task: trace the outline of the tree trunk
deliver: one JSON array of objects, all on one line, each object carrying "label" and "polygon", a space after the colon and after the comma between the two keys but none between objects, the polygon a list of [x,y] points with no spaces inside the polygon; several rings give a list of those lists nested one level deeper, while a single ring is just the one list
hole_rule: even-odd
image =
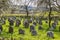
[{"label": "tree trunk", "polygon": [[49,27],[51,27],[50,23],[51,25],[51,10],[52,12],[51,4],[50,0],[49,1]]},{"label": "tree trunk", "polygon": [[26,8],[27,18],[29,13],[28,11],[28,7],[26,6],[25,6]]}]

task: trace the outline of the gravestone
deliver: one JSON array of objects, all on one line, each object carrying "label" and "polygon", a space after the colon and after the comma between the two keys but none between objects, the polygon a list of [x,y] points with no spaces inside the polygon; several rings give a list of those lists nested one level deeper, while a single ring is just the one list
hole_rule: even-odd
[{"label": "gravestone", "polygon": [[13,27],[10,26],[9,29],[9,33],[13,34]]},{"label": "gravestone", "polygon": [[30,25],[30,32],[34,30],[35,30],[34,26],[35,27],[34,25]]},{"label": "gravestone", "polygon": [[27,19],[25,19],[24,23],[23,23],[25,28],[28,28],[29,27],[29,23]]},{"label": "gravestone", "polygon": [[36,26],[38,24],[35,22],[32,23]]},{"label": "gravestone", "polygon": [[44,28],[40,25],[38,28],[38,30],[42,30]]},{"label": "gravestone", "polygon": [[19,29],[19,34],[23,34],[24,36],[25,32],[23,29],[22,29]]},{"label": "gravestone", "polygon": [[21,21],[17,19],[16,22],[16,26],[18,26],[18,28],[21,23]]},{"label": "gravestone", "polygon": [[36,36],[37,34],[38,33],[34,30],[31,32],[32,36]]},{"label": "gravestone", "polygon": [[54,38],[54,36],[53,32],[49,31],[48,30],[47,35],[48,37],[53,38]]}]

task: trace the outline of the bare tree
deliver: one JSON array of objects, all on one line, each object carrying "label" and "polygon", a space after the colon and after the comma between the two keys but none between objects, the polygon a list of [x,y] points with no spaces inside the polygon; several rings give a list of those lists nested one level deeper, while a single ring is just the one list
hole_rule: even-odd
[{"label": "bare tree", "polygon": [[38,6],[42,4],[42,3],[46,3],[46,8],[48,5],[49,9],[49,16],[48,14],[49,18],[49,27],[52,27],[50,26],[51,20],[51,15],[50,17],[52,9],[51,8],[51,1],[49,0],[40,0],[42,1],[38,0]]}]

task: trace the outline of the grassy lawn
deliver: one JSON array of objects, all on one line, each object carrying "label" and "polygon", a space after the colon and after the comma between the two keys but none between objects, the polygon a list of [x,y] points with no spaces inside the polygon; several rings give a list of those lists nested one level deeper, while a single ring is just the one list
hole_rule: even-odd
[{"label": "grassy lawn", "polygon": [[[23,22],[24,19],[21,20],[21,25],[19,27],[15,27],[15,22],[13,26],[14,30],[13,34],[11,35],[12,34],[8,33],[9,23],[7,18],[6,20],[6,24],[2,25],[3,26],[3,30],[1,35],[0,33],[0,39],[2,37],[6,38],[4,39],[6,40],[10,39],[8,40],[11,40],[11,36],[13,39],[20,40],[60,40],[60,32],[59,32],[60,20],[58,23],[59,25],[57,25],[55,30],[53,31],[55,39],[54,37],[54,39],[47,37],[47,33],[48,31],[47,30],[49,25],[47,25],[49,24],[44,21],[46,20],[41,21],[44,23],[42,25],[44,29],[42,30],[38,30],[39,25],[38,22],[35,28],[35,30],[36,30],[38,35],[36,36],[32,36],[29,28],[26,29],[25,27],[24,29]],[[26,16],[26,14],[3,14],[0,16]],[[18,34],[18,32],[19,28],[23,28],[21,29],[25,30],[25,35]],[[34,14],[34,16],[40,16],[42,14]],[[56,12],[52,12],[52,14],[56,15],[58,13]],[[48,16],[48,12],[47,11],[44,17]],[[30,17],[32,14],[29,14]],[[53,21],[52,20],[52,22],[53,22]],[[8,39],[7,39],[7,38],[8,38]]]},{"label": "grassy lawn", "polygon": [[[60,30],[58,29],[60,25],[60,20],[59,22],[59,26],[58,24],[54,32],[53,30],[54,33],[54,37],[56,37],[54,39],[47,37],[47,33],[48,25],[49,24],[45,23],[44,19],[42,22],[43,22],[43,28],[45,29],[41,30],[38,30],[39,23],[38,25],[38,22],[35,28],[36,32],[37,30],[38,35],[36,36],[32,36],[30,31],[29,30],[31,29],[27,28],[28,29],[24,28],[23,23],[23,21],[24,19],[21,20],[21,25],[19,27],[15,27],[15,22],[13,27],[14,29],[14,31],[12,35],[9,33],[8,32],[9,24],[8,20],[6,20],[6,24],[4,25],[3,26],[3,31],[1,35],[0,33],[0,37],[10,38],[9,39],[11,40],[11,36],[12,37],[17,40],[21,40],[19,39],[24,40],[60,40],[60,32],[57,32]],[[18,34],[18,29],[21,28],[24,30],[25,30],[25,35]],[[6,38],[6,40],[7,40],[7,39]]]}]

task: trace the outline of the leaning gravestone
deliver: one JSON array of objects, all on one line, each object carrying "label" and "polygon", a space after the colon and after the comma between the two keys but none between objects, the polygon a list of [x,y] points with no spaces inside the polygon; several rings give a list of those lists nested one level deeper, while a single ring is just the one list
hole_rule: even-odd
[{"label": "leaning gravestone", "polygon": [[54,36],[53,32],[49,31],[48,30],[47,35],[48,37],[53,38],[54,38]]},{"label": "leaning gravestone", "polygon": [[54,23],[52,23],[52,27],[55,28],[56,28],[56,24]]}]

